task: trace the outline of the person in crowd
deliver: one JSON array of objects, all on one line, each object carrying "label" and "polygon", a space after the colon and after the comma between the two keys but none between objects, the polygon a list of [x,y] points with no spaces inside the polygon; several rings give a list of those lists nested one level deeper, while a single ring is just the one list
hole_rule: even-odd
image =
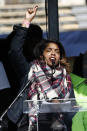
[{"label": "person in crowd", "polygon": [[[1,73],[0,82],[0,119],[2,116],[2,120],[5,116],[6,118],[6,114],[5,112],[11,103],[14,99],[19,86],[18,85],[17,79],[16,78],[13,74],[14,71],[13,70],[10,65],[8,58],[8,52],[9,50],[12,37],[13,37],[14,31],[12,31],[8,36],[4,38],[0,38],[0,75]],[[7,122],[5,119],[4,124],[1,120],[1,123],[3,123],[3,129],[5,130],[6,127],[7,129]]]},{"label": "person in crowd", "polygon": [[[35,46],[33,58],[35,59],[33,61],[29,63],[23,54],[23,48],[22,48],[26,38],[27,38],[28,30],[31,26],[31,23],[35,16],[38,8],[38,6],[36,6],[32,9],[28,9],[26,13],[26,17],[22,25],[22,27],[18,26],[14,26],[15,33],[11,43],[11,48],[9,52],[9,58],[12,66],[14,70],[17,75],[17,77],[19,80],[21,87],[20,91],[24,88],[27,82],[29,82],[29,84],[25,91],[23,93],[22,97],[19,98],[8,111],[7,115],[10,120],[11,121],[16,124],[18,124],[23,114],[23,102],[25,99],[29,99],[33,100],[39,98],[40,100],[47,99],[52,100],[55,98],[59,99],[66,98],[73,98],[74,96],[71,79],[69,74],[70,72],[70,66],[65,55],[65,53],[64,49],[59,41],[55,41],[43,39]],[[68,130],[69,131],[71,130],[72,118],[74,115],[74,113],[66,114],[64,114],[64,122],[66,123]],[[31,123],[35,122],[35,117],[34,113],[32,117],[32,113],[29,117],[29,119]],[[32,44],[33,43],[29,43],[31,47]],[[39,91],[39,96],[37,96]],[[39,129],[42,130],[42,129],[43,128]]]},{"label": "person in crowd", "polygon": [[[2,87],[0,87],[0,106],[1,104],[0,109],[0,117],[2,114],[8,107],[15,97],[16,94],[18,90],[19,85],[17,80],[15,76],[12,74],[14,74],[14,70],[11,68],[8,57],[8,52],[10,47],[11,39],[12,39],[14,35],[14,31],[13,31],[4,38],[0,38],[0,59],[1,65],[0,63],[1,72],[1,76],[2,81],[6,81],[5,80],[7,81],[8,80],[10,87],[11,88],[4,88],[4,85],[2,89]],[[3,78],[4,78],[4,77],[8,79],[6,80],[6,79],[2,79]],[[3,98],[3,102],[2,100]]]},{"label": "person in crowd", "polygon": [[[11,100],[14,98],[11,95],[12,91],[13,89],[14,91],[15,84],[14,80],[12,80],[16,78],[13,78],[11,74],[11,70],[8,60],[8,52],[10,45],[11,39],[13,35],[13,32],[10,34],[5,38],[0,38],[0,68],[1,80],[0,78],[1,82],[0,83],[4,83],[0,85],[4,85],[3,86],[3,89],[2,86],[0,88],[0,106],[1,104],[0,109],[0,116],[1,116],[3,112],[4,112],[11,102]],[[10,86],[6,88],[6,85],[4,84],[9,83]],[[15,96],[15,92],[13,91],[14,93]],[[3,98],[3,102],[2,100]],[[9,82],[6,82],[7,81]]]}]

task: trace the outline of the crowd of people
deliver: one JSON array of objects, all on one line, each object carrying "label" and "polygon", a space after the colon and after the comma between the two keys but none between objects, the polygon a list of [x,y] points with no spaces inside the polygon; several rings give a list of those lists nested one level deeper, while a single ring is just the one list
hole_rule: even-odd
[{"label": "crowd of people", "polygon": [[[62,45],[59,41],[43,39],[43,33],[41,28],[37,25],[32,24],[32,21],[36,15],[39,6],[35,6],[35,7],[26,11],[26,15],[24,20],[22,24],[20,25],[14,25],[13,30],[13,31],[8,37],[5,41],[7,44],[8,48],[5,58],[7,68],[8,66],[8,71],[7,73],[9,77],[8,78],[10,90],[9,95],[10,102],[8,102],[8,105],[4,106],[6,108],[14,99],[27,84],[29,82],[28,86],[27,87],[24,91],[22,95],[18,97],[18,98],[8,110],[6,114],[6,118],[8,123],[7,128],[9,128],[5,130],[11,131],[9,130],[20,131],[25,131],[29,124],[33,127],[32,130],[33,131],[37,130],[34,126],[37,120],[36,111],[31,105],[32,112],[29,115],[29,123],[26,115],[23,115],[23,101],[27,99],[30,100],[51,100],[53,103],[53,99],[57,99],[57,103],[59,98],[60,99],[75,98],[72,82],[70,76],[70,65],[67,60],[64,49]],[[55,121],[61,124],[65,125],[66,129],[62,128],[61,131],[71,131],[72,129],[72,119],[75,114],[76,113],[62,113],[62,118],[60,113],[47,115],[45,116],[48,121],[50,121],[50,124],[44,125],[44,123],[40,123],[39,130],[42,131],[46,130],[47,131],[52,131],[52,126],[55,122]],[[26,127],[26,129],[24,125],[24,128],[23,126],[25,122]],[[42,117],[42,115],[40,115],[40,120]]]}]

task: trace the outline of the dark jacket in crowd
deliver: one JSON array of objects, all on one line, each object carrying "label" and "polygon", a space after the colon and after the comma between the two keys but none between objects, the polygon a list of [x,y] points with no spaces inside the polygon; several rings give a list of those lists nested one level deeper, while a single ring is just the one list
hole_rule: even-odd
[{"label": "dark jacket in crowd", "polygon": [[0,91],[0,115],[4,114],[3,113],[8,107],[13,100],[15,96],[19,86],[18,82],[16,78],[13,74],[14,74],[14,72],[10,65],[8,58],[8,52],[10,48],[11,39],[13,38],[14,31],[12,32],[5,38],[0,38],[0,60],[2,63],[4,67],[8,80],[10,84],[10,88],[2,89]]}]

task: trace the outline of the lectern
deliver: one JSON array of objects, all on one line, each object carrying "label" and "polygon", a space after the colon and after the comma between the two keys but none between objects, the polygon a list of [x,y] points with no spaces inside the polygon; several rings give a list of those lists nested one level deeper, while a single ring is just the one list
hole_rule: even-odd
[{"label": "lectern", "polygon": [[[62,113],[67,112],[76,112],[87,111],[87,98],[83,99],[85,98],[74,99],[76,98],[70,98],[68,99],[61,99],[45,100],[33,100],[35,101],[31,100],[25,100],[23,103],[23,113],[25,113],[29,115],[30,114],[33,112],[36,113],[37,119],[37,131],[39,131],[38,124],[39,120],[38,122],[38,117],[39,113],[60,113],[64,112]],[[31,124],[29,124],[29,126],[28,131],[31,131]]]}]

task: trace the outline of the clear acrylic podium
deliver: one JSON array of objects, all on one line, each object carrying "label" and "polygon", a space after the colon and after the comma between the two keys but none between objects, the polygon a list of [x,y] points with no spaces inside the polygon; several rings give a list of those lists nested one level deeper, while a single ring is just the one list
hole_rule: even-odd
[{"label": "clear acrylic podium", "polygon": [[[23,103],[23,113],[29,114],[33,112],[34,111],[37,115],[37,131],[39,131],[38,126],[38,117],[39,113],[53,113],[68,112],[76,112],[87,111],[87,98],[83,99],[85,98],[79,98],[77,99],[73,98],[69,99],[71,98],[67,99],[60,99],[56,100],[58,99],[48,100],[33,100],[35,101],[29,100],[25,100]],[[28,131],[31,131],[30,127],[30,123],[29,126]]]}]

